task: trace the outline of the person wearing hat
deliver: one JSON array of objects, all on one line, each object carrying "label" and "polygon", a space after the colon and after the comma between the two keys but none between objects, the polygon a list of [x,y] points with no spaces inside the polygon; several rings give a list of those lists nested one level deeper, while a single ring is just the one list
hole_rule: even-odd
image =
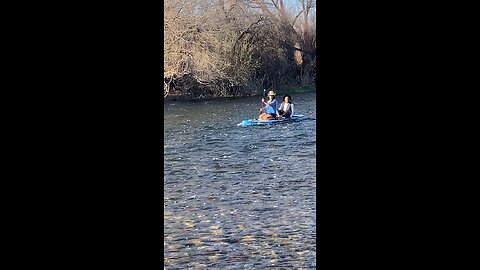
[{"label": "person wearing hat", "polygon": [[260,109],[261,115],[260,113],[259,119],[263,120],[267,120],[274,119],[276,116],[277,104],[278,104],[276,99],[275,98],[276,93],[274,91],[270,91],[269,90],[268,95],[269,100],[267,102],[264,97],[263,99],[262,97],[262,103],[266,106]]}]

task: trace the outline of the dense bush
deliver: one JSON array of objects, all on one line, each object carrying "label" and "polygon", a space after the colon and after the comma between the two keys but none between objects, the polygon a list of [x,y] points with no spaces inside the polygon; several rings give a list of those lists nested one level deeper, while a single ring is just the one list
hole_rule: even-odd
[{"label": "dense bush", "polygon": [[164,76],[166,83],[163,95],[176,94],[193,98],[215,96],[237,96],[258,93],[267,85],[277,87],[312,83],[315,76],[315,0],[297,0],[299,8],[295,11],[286,7],[283,0],[165,0],[164,5]]}]

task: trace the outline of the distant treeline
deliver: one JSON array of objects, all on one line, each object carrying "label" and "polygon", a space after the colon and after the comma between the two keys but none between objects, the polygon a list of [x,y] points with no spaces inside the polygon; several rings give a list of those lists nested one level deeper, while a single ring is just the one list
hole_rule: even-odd
[{"label": "distant treeline", "polygon": [[164,7],[164,96],[171,95],[189,96],[194,98],[207,97],[242,96],[261,92],[265,88],[275,88],[296,85],[315,84],[316,73],[315,0],[288,0],[289,6],[282,0],[165,0]]}]

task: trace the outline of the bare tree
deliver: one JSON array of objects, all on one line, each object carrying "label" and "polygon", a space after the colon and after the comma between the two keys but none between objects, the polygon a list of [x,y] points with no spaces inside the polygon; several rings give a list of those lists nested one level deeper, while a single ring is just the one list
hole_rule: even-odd
[{"label": "bare tree", "polygon": [[175,85],[175,91],[185,94],[200,96],[212,95],[219,96],[228,96],[239,92],[247,93],[267,81],[275,81],[281,84],[294,80],[300,66],[307,65],[304,51],[312,46],[306,44],[312,35],[310,24],[307,20],[314,5],[312,0],[303,0],[302,17],[286,6],[283,0],[173,0],[165,0],[164,5],[164,97],[172,93],[172,85]]}]

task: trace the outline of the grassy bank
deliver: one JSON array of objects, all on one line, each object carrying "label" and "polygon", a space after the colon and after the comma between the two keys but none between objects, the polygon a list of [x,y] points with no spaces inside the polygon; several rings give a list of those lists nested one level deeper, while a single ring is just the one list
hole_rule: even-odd
[{"label": "grassy bank", "polygon": [[280,88],[277,90],[274,91],[277,93],[277,96],[282,96],[286,94],[295,95],[295,94],[306,93],[312,93],[316,91],[314,85],[305,85],[307,86],[302,86],[288,87]]},{"label": "grassy bank", "polygon": [[[231,96],[226,96],[216,97],[212,96],[204,97],[195,97],[174,93],[171,94],[164,99],[164,101],[180,101],[203,100],[210,100],[230,98],[235,98],[251,96],[262,96],[263,92],[264,91],[259,90],[255,91],[251,91],[254,93],[243,93],[243,95]],[[314,85],[309,85],[305,86],[285,87],[273,90],[277,93],[277,98],[287,94],[293,95],[297,94],[306,93],[312,93],[316,91]]]}]

